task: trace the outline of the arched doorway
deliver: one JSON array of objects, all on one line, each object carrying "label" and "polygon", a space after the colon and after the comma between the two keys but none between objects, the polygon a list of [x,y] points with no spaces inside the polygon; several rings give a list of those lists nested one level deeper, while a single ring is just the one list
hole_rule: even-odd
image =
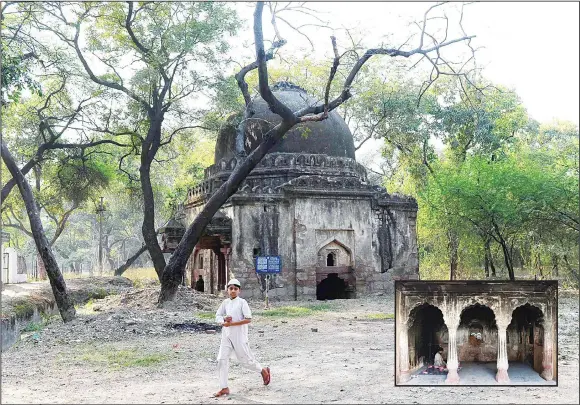
[{"label": "arched doorway", "polygon": [[489,363],[497,361],[498,331],[496,323],[495,315],[492,309],[487,306],[479,304],[475,304],[464,308],[461,314],[457,335],[457,342],[458,358],[459,362]]},{"label": "arched doorway", "polygon": [[335,239],[333,239],[323,244],[318,251],[318,264],[316,270],[316,295],[318,300],[328,300],[354,298],[356,293],[355,289],[356,285],[355,271],[352,265],[352,254],[349,248]]},{"label": "arched doorway", "polygon": [[318,300],[325,300],[342,299],[347,298],[346,290],[347,286],[346,282],[338,276],[338,273],[329,273],[326,278],[321,281],[317,286],[317,290],[316,292]]},{"label": "arched doorway", "polygon": [[411,370],[425,365],[429,365],[433,364],[434,357],[439,347],[443,348],[443,358],[447,357],[448,332],[444,321],[443,314],[440,309],[433,305],[425,303],[412,309],[410,314],[408,323],[409,327],[408,335],[409,345],[409,365]]},{"label": "arched doorway", "polygon": [[525,304],[517,307],[512,313],[512,318],[506,332],[508,351],[508,359],[512,361],[517,361],[528,365],[534,369],[537,373],[541,373],[543,369],[542,363],[544,351],[544,320],[542,311],[537,307],[529,304]]}]

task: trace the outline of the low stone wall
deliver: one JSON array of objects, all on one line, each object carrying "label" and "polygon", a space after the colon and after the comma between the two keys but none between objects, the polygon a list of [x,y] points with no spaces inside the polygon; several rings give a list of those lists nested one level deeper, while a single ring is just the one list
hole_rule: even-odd
[{"label": "low stone wall", "polygon": [[[2,311],[0,319],[1,351],[5,351],[20,339],[21,331],[31,323],[38,323],[42,321],[42,316],[58,315],[59,313],[50,285],[46,283],[39,283],[37,287],[13,297],[3,294],[2,305]],[[89,278],[66,280],[69,295],[74,305],[83,305],[91,299],[100,298],[110,295],[119,293],[132,287],[132,281],[124,277],[93,277]]]},{"label": "low stone wall", "polygon": [[0,319],[1,343],[1,351],[3,352],[15,343],[20,340],[21,331],[27,327],[31,323],[38,323],[42,321],[42,315],[48,316],[58,314],[59,312],[56,303],[52,302],[44,306],[38,306],[34,305],[32,308],[32,313],[26,313],[21,315],[15,314],[9,317],[3,317]]}]

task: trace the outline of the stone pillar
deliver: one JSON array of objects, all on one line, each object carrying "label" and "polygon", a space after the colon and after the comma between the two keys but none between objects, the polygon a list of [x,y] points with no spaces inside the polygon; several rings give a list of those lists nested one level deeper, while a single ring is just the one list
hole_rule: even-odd
[{"label": "stone pillar", "polygon": [[399,383],[403,383],[410,380],[409,361],[409,352],[408,348],[409,344],[408,337],[408,320],[404,320],[406,321],[401,321],[400,328],[397,328],[398,335],[397,338],[398,351],[399,355],[398,358],[400,375],[399,379]]},{"label": "stone pillar", "polygon": [[498,330],[498,345],[497,366],[496,381],[501,384],[508,384],[510,381],[507,370],[509,366],[508,361],[507,350],[506,333],[507,327],[510,323],[510,319],[506,316],[500,316],[496,318],[496,322]]},{"label": "stone pillar", "polygon": [[460,379],[458,375],[458,369],[459,363],[457,353],[457,329],[459,325],[460,319],[459,311],[454,308],[444,313],[444,320],[448,330],[448,355],[447,364],[448,374],[445,383],[448,384],[455,384],[459,383]]},{"label": "stone pillar", "polygon": [[544,370],[540,373],[541,377],[550,382],[553,378],[553,345],[552,322],[550,319],[546,319],[544,330],[543,353],[542,366]]}]

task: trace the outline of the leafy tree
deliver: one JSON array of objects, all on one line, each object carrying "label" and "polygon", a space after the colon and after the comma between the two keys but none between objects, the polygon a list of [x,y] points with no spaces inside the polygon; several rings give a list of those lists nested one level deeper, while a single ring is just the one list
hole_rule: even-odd
[{"label": "leafy tree", "polygon": [[[165,260],[158,243],[155,224],[155,194],[151,180],[152,166],[156,160],[158,151],[183,130],[199,126],[193,124],[200,119],[187,104],[195,95],[199,103],[203,89],[210,88],[215,79],[212,75],[205,76],[202,72],[220,72],[217,68],[227,47],[226,35],[235,33],[238,26],[235,13],[225,4],[207,2],[189,3],[170,2],[162,3],[149,2],[136,4],[131,1],[127,4],[117,3],[46,3],[42,5],[46,18],[35,20],[39,31],[52,33],[75,53],[87,77],[122,103],[114,112],[116,119],[112,121],[113,108],[103,112],[100,120],[95,120],[92,130],[113,136],[128,137],[132,148],[123,155],[119,165],[127,164],[125,172],[133,179],[137,179],[129,156],[139,155],[138,178],[144,203],[142,233],[159,278],[165,267]],[[130,60],[132,69],[125,68]]]}]

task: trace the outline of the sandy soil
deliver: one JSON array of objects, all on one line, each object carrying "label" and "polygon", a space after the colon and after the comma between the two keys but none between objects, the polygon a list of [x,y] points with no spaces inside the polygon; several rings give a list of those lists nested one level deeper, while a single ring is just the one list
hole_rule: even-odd
[{"label": "sandy soil", "polygon": [[[267,317],[260,314],[263,302],[250,301],[255,314],[250,330],[250,344],[260,362],[271,367],[272,383],[266,387],[262,385],[260,376],[233,364],[230,368],[230,387],[233,394],[227,398],[215,399],[210,395],[217,390],[216,357],[220,334],[176,331],[166,325],[195,321],[208,322],[209,311],[214,311],[221,300],[182,290],[178,302],[165,309],[158,309],[153,304],[156,294],[152,289],[107,298],[96,303],[97,312],[81,313],[73,323],[65,325],[56,319],[42,330],[30,334],[2,355],[2,403],[324,403],[579,403],[578,384],[578,295],[560,295],[559,350],[559,387],[394,387],[394,320],[376,315],[393,313],[393,298],[389,296],[329,302],[325,311],[314,311],[310,315],[293,317]],[[296,305],[296,302],[272,303],[276,306]],[[302,302],[298,305],[315,305],[320,303]]]}]

